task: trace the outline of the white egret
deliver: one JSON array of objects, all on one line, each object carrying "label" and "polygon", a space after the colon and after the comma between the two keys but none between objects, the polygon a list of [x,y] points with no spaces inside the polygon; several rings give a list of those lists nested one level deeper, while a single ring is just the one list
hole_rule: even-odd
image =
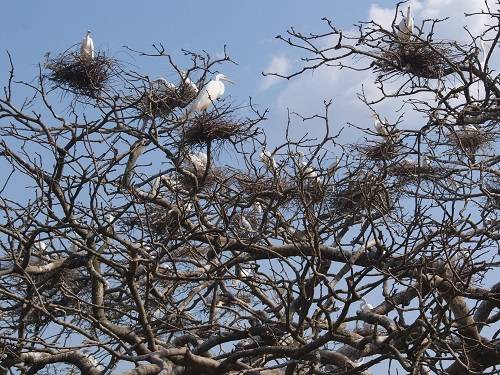
[{"label": "white egret", "polygon": [[155,196],[157,195],[161,184],[162,179],[161,177],[163,176],[157,176],[154,181],[152,186],[151,193],[152,194]]},{"label": "white egret", "polygon": [[90,35],[92,31],[88,30],[86,35],[82,41],[80,51],[80,56],[85,59],[93,59],[95,54],[94,49],[94,45],[93,40]]},{"label": "white egret", "polygon": [[245,230],[245,231],[252,232],[254,231],[253,228],[251,224],[248,220],[243,214],[242,216],[241,214],[240,221],[241,228]]},{"label": "white egret", "polygon": [[412,16],[411,15],[411,9],[409,5],[407,9],[407,14],[400,22],[398,26],[397,35],[399,39],[406,42],[410,40],[413,34],[414,24],[414,20]]},{"label": "white egret", "polygon": [[176,90],[176,86],[172,83],[168,81],[165,78],[161,77],[151,82],[152,89],[160,91],[162,93],[164,93],[171,92]]},{"label": "white egret", "polygon": [[478,129],[475,125],[471,124],[466,124],[463,129],[464,131],[469,132],[477,132],[478,130]]},{"label": "white egret", "polygon": [[263,152],[261,152],[260,157],[261,162],[267,167],[267,169],[272,171],[276,170],[277,166],[277,164],[275,160],[272,156],[272,154],[271,152],[267,150],[263,150]]},{"label": "white egret", "polygon": [[257,215],[261,215],[263,213],[262,204],[260,202],[256,201],[253,205],[253,210]]},{"label": "white egret", "polygon": [[482,58],[480,62],[480,67],[483,71],[485,69],[486,61],[488,53],[487,54],[486,48],[487,50],[486,44],[481,38],[480,41],[480,48],[482,56]]},{"label": "white egret", "polygon": [[197,86],[188,76],[186,71],[181,71],[182,84],[184,85],[197,94],[199,91],[198,87]]},{"label": "white egret", "polygon": [[48,247],[48,245],[43,241],[37,241],[34,243],[34,247],[41,252],[45,252],[45,251]]},{"label": "white egret", "polygon": [[299,157],[299,167],[301,170],[304,176],[304,178],[308,178],[315,179],[316,183],[320,184],[321,183],[321,179],[318,174],[316,170],[310,165],[308,165],[309,163],[303,160],[304,158],[304,154],[300,151],[296,153]]},{"label": "white egret", "polygon": [[[362,304],[361,302],[360,308],[362,312],[369,312],[373,310],[373,306],[371,304],[367,303],[365,299],[363,297],[362,300]],[[364,322],[364,324],[363,326],[365,331],[370,331],[372,330],[372,326],[370,323]]]},{"label": "white egret", "polygon": [[192,153],[191,155],[190,153],[188,157],[194,167],[195,167],[196,171],[200,172],[205,171],[206,167],[208,161],[206,153],[200,152],[196,153]]},{"label": "white egret", "polygon": [[115,220],[115,216],[109,213],[105,215],[105,219],[108,224],[110,224]]},{"label": "white egret", "polygon": [[379,115],[375,113],[371,116],[373,116],[374,122],[374,127],[377,133],[382,136],[384,137],[388,137],[389,136],[389,132],[387,128],[386,124],[381,121]]},{"label": "white egret", "polygon": [[191,111],[200,112],[207,109],[219,98],[223,95],[225,91],[225,87],[223,81],[235,83],[223,74],[220,73],[215,76],[215,78],[207,83],[198,94],[191,107]]},{"label": "white egret", "polygon": [[419,167],[422,168],[426,168],[431,166],[431,161],[428,157],[427,155],[422,155],[419,160],[420,160],[420,164]]}]

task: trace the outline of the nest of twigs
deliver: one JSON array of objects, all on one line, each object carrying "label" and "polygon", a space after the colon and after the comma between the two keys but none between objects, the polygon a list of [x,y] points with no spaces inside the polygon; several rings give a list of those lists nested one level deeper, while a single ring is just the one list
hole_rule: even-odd
[{"label": "nest of twigs", "polygon": [[150,83],[150,87],[143,93],[139,101],[138,107],[141,113],[146,116],[151,118],[162,117],[167,117],[175,108],[185,108],[190,102],[196,98],[197,93],[193,88],[188,85],[183,84],[178,87],[173,87],[166,84],[161,80],[157,80]]},{"label": "nest of twigs", "polygon": [[415,181],[419,179],[430,180],[434,180],[440,178],[440,174],[438,169],[429,164],[424,163],[420,165],[415,161],[402,160],[402,161],[387,168],[388,174],[397,178],[402,182],[410,182]]},{"label": "nest of twigs", "polygon": [[207,172],[204,168],[197,168],[192,165],[188,165],[183,168],[190,173],[187,173],[179,176],[178,180],[182,188],[189,191],[196,188],[201,189],[205,189],[209,188],[214,185],[217,181],[221,181],[225,179],[225,173],[222,169],[211,166]]},{"label": "nest of twigs", "polygon": [[388,139],[383,142],[375,142],[367,146],[360,146],[359,148],[360,152],[370,159],[374,161],[378,161],[389,160],[394,159],[398,154],[398,150],[395,144],[392,140]]},{"label": "nest of twigs", "polygon": [[294,193],[296,188],[293,181],[285,178],[277,177],[259,177],[252,175],[240,175],[238,178],[238,184],[242,191],[244,191],[250,195],[256,195],[275,197],[275,198],[280,197],[285,198],[287,195],[290,199]]},{"label": "nest of twigs", "polygon": [[486,148],[493,142],[495,141],[495,135],[490,132],[486,132],[479,129],[463,129],[461,130],[455,131],[449,134],[448,139],[451,145],[458,150],[462,151],[468,154],[475,154],[478,150]]},{"label": "nest of twigs", "polygon": [[116,61],[100,53],[93,58],[86,58],[81,56],[76,52],[66,52],[53,59],[48,59],[44,67],[49,71],[47,78],[54,83],[55,87],[62,88],[70,91],[77,95],[86,96],[93,98],[98,97],[106,88],[117,64]]},{"label": "nest of twigs", "polygon": [[252,124],[248,122],[236,120],[231,118],[225,114],[221,114],[215,111],[205,112],[197,114],[187,122],[187,123],[182,129],[182,139],[184,143],[191,146],[202,145],[209,143],[214,143],[221,144],[227,141],[235,142],[252,136],[251,132]]},{"label": "nest of twigs", "polygon": [[383,74],[398,73],[411,73],[419,77],[431,79],[441,78],[449,64],[444,57],[445,55],[448,59],[453,52],[449,46],[442,44],[433,44],[432,47],[423,43],[410,43],[406,44],[392,43],[380,54],[380,60],[376,61],[376,71]]},{"label": "nest of twigs", "polygon": [[391,209],[392,201],[389,191],[382,180],[373,175],[367,175],[351,181],[344,188],[339,188],[333,192],[330,201],[331,206],[337,211],[343,213],[354,213],[358,214],[364,211],[379,213],[386,213]]}]

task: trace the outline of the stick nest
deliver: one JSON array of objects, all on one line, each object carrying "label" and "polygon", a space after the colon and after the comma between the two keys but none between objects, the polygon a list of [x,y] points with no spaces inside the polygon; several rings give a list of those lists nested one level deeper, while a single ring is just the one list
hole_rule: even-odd
[{"label": "stick nest", "polygon": [[111,59],[100,53],[95,57],[91,59],[82,57],[76,52],[66,52],[55,58],[47,60],[45,67],[48,71],[48,79],[53,82],[55,87],[68,90],[79,96],[87,96],[93,98],[99,97],[102,92],[107,89],[109,81],[113,74],[117,64],[115,60]]},{"label": "stick nest", "polygon": [[227,141],[236,142],[246,139],[252,136],[252,123],[248,121],[241,121],[230,118],[227,114],[218,114],[216,110],[211,112],[205,112],[197,114],[182,128],[182,139],[184,143],[191,146],[202,145],[215,142],[221,144]]},{"label": "stick nest", "polygon": [[196,98],[197,93],[191,86],[184,84],[177,87],[172,87],[164,84],[161,80],[150,82],[150,87],[144,92],[140,98],[138,107],[142,115],[152,118],[161,117],[167,117],[175,108],[185,108],[190,102]]},{"label": "stick nest", "polygon": [[360,213],[364,211],[383,213],[387,213],[391,207],[391,200],[389,191],[382,180],[374,175],[367,175],[353,179],[344,187],[333,192],[330,201],[331,206],[337,211],[343,213]]},{"label": "stick nest", "polygon": [[448,59],[453,53],[452,49],[447,45],[443,44],[436,44],[431,46],[421,43],[412,43],[408,44],[390,43],[380,55],[380,60],[375,62],[376,71],[384,75],[392,73],[410,73],[419,77],[431,79],[441,78],[449,64],[446,60],[445,55]]},{"label": "stick nest", "polygon": [[486,148],[493,142],[496,140],[496,136],[490,132],[483,131],[480,129],[463,129],[452,133],[448,136],[448,140],[455,149],[462,151],[468,154],[475,154],[478,150]]},{"label": "stick nest", "polygon": [[387,168],[387,172],[392,176],[399,178],[401,182],[407,183],[417,181],[420,177],[420,179],[431,180],[435,180],[441,178],[440,170],[428,164],[420,165],[416,162],[404,160]]},{"label": "stick nest", "polygon": [[388,139],[382,142],[375,142],[367,146],[360,146],[358,150],[368,158],[372,160],[377,161],[390,160],[395,158],[398,154],[398,149],[392,140]]}]

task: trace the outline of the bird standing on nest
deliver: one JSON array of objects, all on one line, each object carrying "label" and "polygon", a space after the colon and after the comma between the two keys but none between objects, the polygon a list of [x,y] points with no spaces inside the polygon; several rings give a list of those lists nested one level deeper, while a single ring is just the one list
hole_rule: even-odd
[{"label": "bird standing on nest", "polygon": [[271,152],[267,150],[263,150],[260,155],[260,158],[261,162],[265,165],[267,169],[271,171],[275,171],[277,168],[277,164],[275,160],[272,156]]},{"label": "bird standing on nest", "polygon": [[375,113],[371,116],[373,116],[374,122],[374,127],[376,131],[380,136],[387,137],[389,136],[389,132],[387,128],[386,124],[381,121],[379,115]]},{"label": "bird standing on nest", "polygon": [[88,30],[86,35],[82,41],[80,51],[80,56],[85,59],[93,59],[95,55],[94,49],[94,45],[93,40],[90,35],[91,31],[89,30]]},{"label": "bird standing on nest", "polygon": [[[223,82],[224,81],[231,83],[235,83],[223,74],[217,74],[214,79],[208,82],[198,94],[191,107],[190,111],[199,112],[206,110],[219,98],[224,94],[225,90],[225,86]],[[185,81],[187,84],[187,79]]]},{"label": "bird standing on nest", "polygon": [[411,9],[409,5],[407,9],[407,14],[400,22],[397,28],[397,35],[399,39],[405,42],[411,41],[410,40],[413,34],[414,24],[414,20],[412,16],[411,15]]}]

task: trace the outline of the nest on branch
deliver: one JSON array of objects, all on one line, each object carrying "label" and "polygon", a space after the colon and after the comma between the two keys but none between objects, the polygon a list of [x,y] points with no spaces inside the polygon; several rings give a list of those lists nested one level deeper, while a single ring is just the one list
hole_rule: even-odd
[{"label": "nest on branch", "polygon": [[142,115],[152,118],[161,117],[167,117],[175,108],[185,108],[190,102],[196,98],[197,93],[191,86],[183,84],[177,87],[170,83],[162,79],[157,79],[159,80],[152,81],[147,89],[142,93],[138,102],[138,108]]},{"label": "nest on branch", "polygon": [[249,121],[240,121],[232,118],[226,114],[215,111],[204,112],[194,115],[181,129],[181,136],[184,143],[191,146],[203,145],[209,143],[215,143],[220,145],[227,141],[238,142],[253,136],[255,132],[253,130],[253,122]]},{"label": "nest on branch", "polygon": [[423,43],[414,42],[406,44],[395,43],[391,43],[387,45],[383,52],[379,54],[380,59],[375,62],[375,71],[387,76],[392,73],[400,74],[409,73],[422,78],[433,79],[441,78],[449,64],[445,58],[454,60],[452,47],[443,43],[430,45]]},{"label": "nest on branch", "polygon": [[280,177],[266,177],[251,175],[239,175],[237,178],[237,184],[241,190],[250,195],[254,195],[267,196],[282,200],[288,200],[292,199],[296,191],[296,187],[292,181],[288,179]]},{"label": "nest on branch", "polygon": [[358,150],[368,158],[374,161],[385,161],[394,159],[398,154],[398,148],[394,142],[394,141],[389,138],[384,138],[384,141],[378,142],[373,142],[366,146],[363,145],[358,147]]},{"label": "nest on branch", "polygon": [[433,180],[441,178],[440,170],[436,168],[430,164],[426,163],[422,163],[419,165],[418,161],[407,160],[403,160],[398,163],[390,166],[387,169],[388,174],[397,178],[402,182],[407,183],[417,181],[418,179]]},{"label": "nest on branch", "polygon": [[338,188],[332,192],[329,200],[332,207],[337,211],[343,213],[351,213],[358,214],[364,211],[385,214],[391,209],[392,203],[389,191],[385,185],[383,180],[372,174],[366,174],[368,175],[356,177],[347,183],[345,187]]},{"label": "nest on branch", "polygon": [[189,191],[196,188],[201,189],[207,189],[214,185],[217,181],[221,181],[225,179],[225,173],[222,169],[211,166],[207,172],[205,168],[197,168],[193,165],[189,164],[183,168],[190,173],[183,174],[179,174],[178,180],[182,188]]},{"label": "nest on branch", "polygon": [[78,52],[66,52],[52,59],[48,59],[45,64],[45,68],[48,72],[47,78],[54,83],[54,87],[61,88],[70,91],[79,96],[87,96],[93,98],[99,97],[101,93],[107,89],[110,78],[113,76],[117,64],[116,60],[110,58],[101,53],[93,58],[82,57]]},{"label": "nest on branch", "polygon": [[495,134],[487,131],[482,130],[473,126],[467,127],[453,132],[448,135],[448,140],[454,149],[467,153],[468,154],[475,154],[478,150],[486,148],[493,142],[495,141]]}]

